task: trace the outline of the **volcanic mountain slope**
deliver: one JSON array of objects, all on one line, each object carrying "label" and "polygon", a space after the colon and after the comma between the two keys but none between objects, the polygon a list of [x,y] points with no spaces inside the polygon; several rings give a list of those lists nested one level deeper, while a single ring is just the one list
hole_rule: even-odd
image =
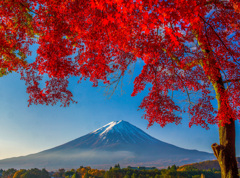
[{"label": "volcanic mountain slope", "polygon": [[1,160],[0,161],[0,168],[4,168],[4,169],[12,167],[17,168],[33,168],[35,167],[40,168],[55,169],[63,167],[64,168],[76,168],[82,165],[86,166],[88,165],[95,168],[104,168],[106,169],[116,163],[120,163],[123,167],[128,165],[137,166],[149,166],[162,167],[174,164],[179,165],[206,160],[215,158],[212,154],[195,150],[189,150],[177,147],[173,145],[163,142],[152,137],[140,129],[125,121],[118,121],[112,122],[92,132],[67,143],[42,152],[26,156]]}]

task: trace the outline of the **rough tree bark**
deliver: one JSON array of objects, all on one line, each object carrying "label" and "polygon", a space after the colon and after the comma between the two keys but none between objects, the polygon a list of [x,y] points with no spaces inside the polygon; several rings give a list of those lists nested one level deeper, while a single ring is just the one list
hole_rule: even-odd
[{"label": "rough tree bark", "polygon": [[[219,126],[219,132],[220,146],[216,143],[212,144],[212,148],[215,155],[217,159],[221,169],[221,177],[224,178],[238,178],[238,172],[236,156],[235,145],[235,123],[233,119],[230,119],[230,123],[229,124],[225,124],[225,126]],[[221,101],[221,90],[225,90],[224,85],[221,76],[218,81],[217,80],[215,84],[213,84],[216,94],[216,98],[218,102],[218,109],[220,109],[222,104]]]},{"label": "rough tree bark", "polygon": [[212,148],[220,166],[221,170],[221,174],[222,178],[238,178],[238,171],[236,158],[235,149],[235,124],[233,120],[231,120],[231,123],[219,128],[219,132],[220,144],[219,146],[216,142],[212,146]]}]

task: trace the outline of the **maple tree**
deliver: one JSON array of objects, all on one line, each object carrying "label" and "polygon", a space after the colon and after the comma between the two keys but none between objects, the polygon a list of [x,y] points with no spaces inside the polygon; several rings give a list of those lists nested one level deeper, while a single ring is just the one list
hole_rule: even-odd
[{"label": "maple tree", "polygon": [[[21,71],[22,79],[26,81],[29,104],[55,104],[60,101],[65,107],[74,101],[72,94],[67,88],[69,76],[79,76],[80,80],[89,78],[93,82],[93,86],[97,86],[99,81],[107,84],[111,84],[110,76],[118,72],[119,78],[125,74],[131,64],[139,60],[143,61],[144,65],[140,75],[135,78],[133,96],[144,90],[147,84],[151,84],[148,95],[144,98],[140,106],[145,111],[144,118],[148,120],[150,126],[155,122],[163,126],[169,123],[180,123],[181,118],[178,113],[187,112],[192,116],[189,125],[196,124],[208,129],[208,124],[218,124],[219,128],[220,145],[212,144],[213,151],[219,162],[221,169],[222,177],[237,177],[237,167],[235,149],[235,121],[239,119],[240,113],[240,52],[239,48],[240,18],[240,3],[236,0],[107,0],[5,0],[0,2],[0,53],[0,74],[4,75],[12,71]],[[185,109],[171,97],[171,91],[183,92],[187,93],[189,105]],[[28,63],[25,58],[32,54],[28,47],[33,44],[38,44],[37,56],[34,62]],[[49,75],[49,81],[46,81],[46,87],[42,89],[39,85],[44,74]],[[193,101],[191,97],[191,92],[197,93],[198,98]],[[217,100],[218,108],[213,107],[213,100]],[[211,94],[213,87],[215,94]]]}]

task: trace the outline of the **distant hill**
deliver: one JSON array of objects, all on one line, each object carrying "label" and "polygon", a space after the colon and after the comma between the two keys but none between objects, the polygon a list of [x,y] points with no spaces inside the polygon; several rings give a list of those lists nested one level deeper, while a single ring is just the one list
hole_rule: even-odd
[{"label": "distant hill", "polygon": [[133,166],[139,166],[164,167],[175,164],[180,165],[212,159],[214,159],[213,154],[208,153],[195,150],[191,150],[185,149],[163,142],[152,137],[140,129],[125,121],[114,121],[88,134],[69,142],[51,149],[46,150],[35,154],[14,158],[0,160],[0,168],[6,169],[14,167],[18,169],[23,168],[45,168],[49,169],[68,168],[76,168],[82,165],[102,169],[107,169],[118,162],[122,167]]},{"label": "distant hill", "polygon": [[[208,160],[210,161],[205,161],[197,163],[188,164],[181,166],[180,165],[180,169],[185,168],[183,167],[187,167],[189,166],[194,167],[200,170],[206,170],[215,168],[216,170],[220,170],[220,167],[217,161],[218,160]],[[240,170],[240,157],[237,158],[238,167]]]}]

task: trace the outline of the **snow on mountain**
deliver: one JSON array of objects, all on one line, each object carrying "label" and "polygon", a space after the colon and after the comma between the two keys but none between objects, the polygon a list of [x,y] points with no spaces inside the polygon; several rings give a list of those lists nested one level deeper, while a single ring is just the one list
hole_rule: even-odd
[{"label": "snow on mountain", "polygon": [[159,167],[173,165],[173,164],[180,165],[212,159],[214,158],[213,154],[192,150],[185,149],[163,142],[152,137],[140,129],[125,121],[122,120],[118,121],[114,121],[96,130],[74,140],[53,148],[34,154],[16,158],[11,158],[3,160],[0,160],[0,168],[9,168],[13,167],[18,169],[23,168],[42,168],[55,169],[63,167],[64,168],[76,168],[82,165],[89,165],[96,168],[108,168],[114,164],[119,163],[123,166],[133,165],[134,166],[152,166]]},{"label": "snow on mountain", "polygon": [[80,149],[87,149],[116,150],[120,150],[124,147],[128,146],[129,148],[134,146],[134,145],[137,146],[146,144],[150,145],[155,144],[164,144],[164,142],[162,142],[152,137],[140,129],[136,127],[128,122],[121,120],[119,121],[114,121],[96,130],[74,140],[49,150],[45,150],[48,151],[46,152],[59,150]]},{"label": "snow on mountain", "polygon": [[114,121],[88,134],[94,134],[98,136],[100,138],[98,139],[106,140],[107,143],[111,138],[111,141],[126,143],[147,143],[145,142],[152,143],[150,142],[155,143],[159,141],[144,132],[140,129],[134,126],[128,122],[121,120],[119,121]]}]

